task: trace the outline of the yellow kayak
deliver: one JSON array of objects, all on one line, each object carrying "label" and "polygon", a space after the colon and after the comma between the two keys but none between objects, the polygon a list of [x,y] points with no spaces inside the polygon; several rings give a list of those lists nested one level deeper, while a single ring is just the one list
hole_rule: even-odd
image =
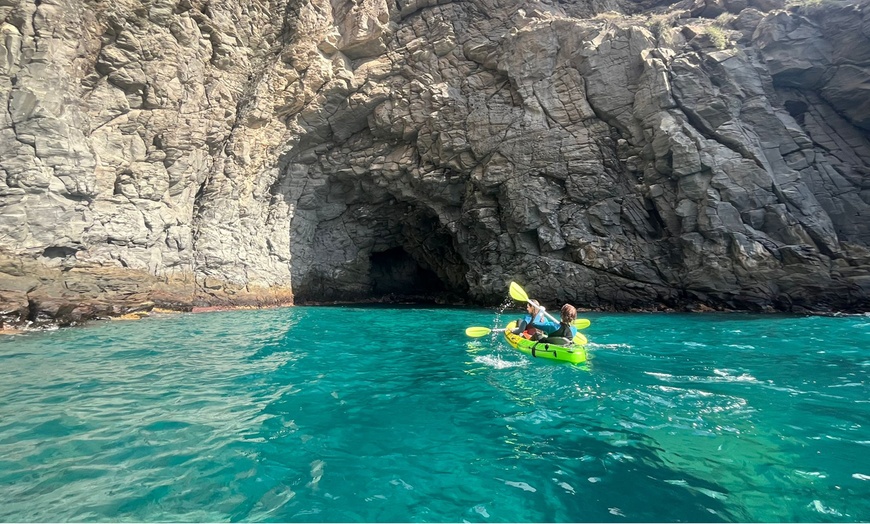
[{"label": "yellow kayak", "polygon": [[506,340],[511,346],[524,353],[536,358],[542,358],[557,361],[569,362],[575,364],[586,362],[586,351],[584,346],[580,346],[574,345],[567,347],[560,346],[555,344],[529,340],[520,335],[512,334],[512,330],[516,328],[516,321],[513,321],[506,326],[504,333]]}]

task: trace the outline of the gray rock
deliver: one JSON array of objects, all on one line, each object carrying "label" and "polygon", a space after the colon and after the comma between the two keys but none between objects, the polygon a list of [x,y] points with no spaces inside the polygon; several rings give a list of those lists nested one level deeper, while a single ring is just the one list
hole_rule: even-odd
[{"label": "gray rock", "polygon": [[[0,93],[7,102],[0,114],[0,306],[0,315],[7,323],[68,323],[159,306],[179,308],[371,299],[407,295],[499,303],[512,279],[546,302],[602,308],[868,309],[870,108],[866,94],[870,64],[868,5],[857,2],[787,10],[782,0],[603,1],[548,5],[521,0],[281,3],[268,0],[211,3],[125,0],[100,6],[80,0],[9,1],[0,5]],[[728,14],[719,18],[726,45],[714,44],[708,18]],[[655,28],[645,14],[658,9]]]}]

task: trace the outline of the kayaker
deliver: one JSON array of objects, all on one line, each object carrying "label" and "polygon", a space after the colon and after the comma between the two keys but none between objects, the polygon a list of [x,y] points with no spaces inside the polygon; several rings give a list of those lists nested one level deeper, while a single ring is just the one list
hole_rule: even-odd
[{"label": "kayaker", "polygon": [[532,299],[527,302],[527,314],[517,323],[517,327],[513,331],[514,334],[522,335],[526,338],[532,340],[539,340],[545,337],[549,333],[559,329],[559,325],[549,320],[545,314],[545,308]]},{"label": "kayaker", "polygon": [[547,337],[540,341],[547,343],[551,343],[564,346],[570,345],[577,333],[577,328],[571,324],[576,320],[577,310],[573,305],[565,303],[560,310],[561,321],[558,327],[554,330],[550,331]]}]

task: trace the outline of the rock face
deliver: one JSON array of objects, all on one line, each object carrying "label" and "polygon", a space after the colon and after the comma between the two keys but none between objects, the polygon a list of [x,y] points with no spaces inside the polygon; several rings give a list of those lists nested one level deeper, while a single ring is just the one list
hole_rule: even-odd
[{"label": "rock face", "polygon": [[510,279],[547,302],[598,308],[732,308],[758,310],[868,310],[870,302],[870,5],[829,0],[820,6],[787,7],[779,0],[590,1],[447,0],[249,0],[0,0],[0,95],[7,101],[0,113],[0,314],[6,324],[69,322],[151,308],[272,304],[421,295],[491,304],[503,300]]}]

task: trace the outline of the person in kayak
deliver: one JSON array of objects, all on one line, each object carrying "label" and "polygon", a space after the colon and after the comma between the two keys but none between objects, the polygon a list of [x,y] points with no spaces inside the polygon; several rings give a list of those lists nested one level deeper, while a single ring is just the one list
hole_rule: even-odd
[{"label": "person in kayak", "polygon": [[565,303],[560,310],[561,321],[558,327],[550,332],[545,338],[541,339],[541,342],[554,344],[562,346],[567,346],[573,344],[573,339],[577,333],[577,328],[572,324],[576,320],[577,310],[573,305]]},{"label": "person in kayak", "polygon": [[575,307],[570,304],[564,304],[560,310],[561,322],[557,323],[552,320],[544,313],[545,309],[536,302],[529,299],[527,306],[527,315],[517,323],[517,328],[513,329],[513,334],[520,334],[527,339],[566,346],[571,344],[578,329],[571,324],[576,320],[577,311]]},{"label": "person in kayak", "polygon": [[527,313],[522,319],[517,322],[517,326],[513,331],[514,334],[521,335],[525,338],[532,340],[539,340],[545,337],[548,332],[556,330],[558,326],[547,318],[544,312],[546,310],[535,301],[529,300],[526,305],[527,307]]}]

